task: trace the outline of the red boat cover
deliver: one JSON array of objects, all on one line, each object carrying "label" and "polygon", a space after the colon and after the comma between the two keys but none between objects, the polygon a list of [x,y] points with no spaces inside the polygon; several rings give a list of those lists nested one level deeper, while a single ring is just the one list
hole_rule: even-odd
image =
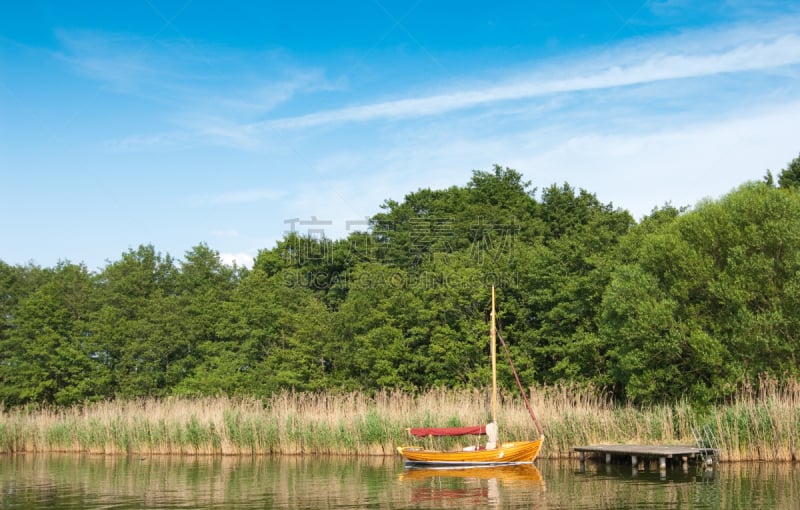
[{"label": "red boat cover", "polygon": [[437,428],[433,427],[413,428],[408,429],[412,435],[422,438],[429,436],[450,436],[473,435],[482,435],[486,434],[486,430],[485,426],[468,426],[466,427],[451,427]]}]

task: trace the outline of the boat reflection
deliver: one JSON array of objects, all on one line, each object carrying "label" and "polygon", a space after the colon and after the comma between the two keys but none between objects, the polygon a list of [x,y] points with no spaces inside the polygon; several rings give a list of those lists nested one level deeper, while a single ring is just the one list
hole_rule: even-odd
[{"label": "boat reflection", "polygon": [[495,506],[504,501],[530,497],[532,493],[542,493],[545,488],[544,481],[538,469],[532,463],[523,465],[501,466],[494,467],[426,468],[407,467],[398,477],[401,482],[408,483],[411,489],[411,498],[414,503],[433,504],[441,508],[449,507],[460,508],[466,505],[482,505]]}]

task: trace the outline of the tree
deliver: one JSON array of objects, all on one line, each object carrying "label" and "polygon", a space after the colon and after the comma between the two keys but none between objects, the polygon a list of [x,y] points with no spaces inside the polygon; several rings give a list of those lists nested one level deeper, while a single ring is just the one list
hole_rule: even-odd
[{"label": "tree", "polygon": [[6,337],[0,340],[4,358],[0,366],[0,400],[12,404],[21,404],[31,402],[65,405],[106,396],[108,391],[109,374],[98,358],[96,339],[92,332],[89,319],[92,313],[92,279],[84,266],[60,261],[54,269],[46,271],[39,285],[20,297],[11,317],[11,327]]},{"label": "tree", "polygon": [[525,262],[520,264],[523,311],[530,332],[521,336],[535,353],[537,378],[544,381],[573,380],[590,381],[600,385],[608,385],[607,344],[598,334],[598,317],[602,296],[616,262],[619,243],[635,223],[627,211],[616,209],[610,204],[603,204],[593,195],[583,190],[577,192],[568,185],[552,186],[544,190],[540,210],[547,232],[541,244],[531,246],[525,253]]},{"label": "tree", "polygon": [[346,280],[349,272],[355,264],[372,258],[371,237],[364,232],[353,232],[347,239],[335,241],[323,238],[319,239],[290,232],[272,250],[261,250],[254,263],[254,269],[264,271],[268,276],[280,275],[288,286],[302,286],[315,292],[326,304],[335,309],[345,297],[347,292],[346,285],[342,285],[342,281]]},{"label": "tree", "polygon": [[162,256],[151,244],[123,253],[121,260],[109,264],[97,277],[100,305],[94,318],[95,331],[102,348],[97,355],[112,373],[114,392],[121,396],[164,396],[185,374],[180,362],[186,354],[189,343],[180,314],[180,300],[178,294],[178,270],[170,255]]},{"label": "tree", "polygon": [[495,165],[491,172],[474,171],[470,182],[464,187],[453,186],[445,190],[421,189],[405,196],[403,203],[388,199],[381,207],[385,212],[374,215],[371,220],[372,232],[375,237],[376,260],[412,271],[418,271],[426,260],[438,255],[473,249],[492,240],[499,240],[509,233],[521,241],[534,239],[543,232],[541,221],[536,217],[537,204],[533,198],[534,190],[529,189],[530,183],[522,180],[522,175],[515,170]]},{"label": "tree", "polygon": [[224,319],[225,305],[229,302],[243,271],[224,265],[221,261],[218,253],[203,243],[196,246],[186,253],[179,272],[176,276],[177,312],[175,318],[181,325],[180,332],[182,343],[180,351],[176,352],[170,367],[176,381],[181,381],[189,375],[197,365],[203,362],[203,353],[199,350],[200,345],[214,343],[219,340],[217,333],[220,322]]},{"label": "tree", "polygon": [[420,357],[417,350],[420,339],[414,328],[419,326],[424,319],[415,314],[423,309],[419,299],[408,291],[408,273],[400,269],[377,263],[363,263],[356,266],[350,276],[348,294],[335,316],[334,334],[338,344],[328,347],[326,358],[332,366],[336,380],[345,388],[373,390],[388,387],[411,387],[420,382],[418,371],[414,369]]},{"label": "tree", "polygon": [[228,301],[221,304],[222,313],[214,335],[197,344],[200,362],[176,388],[174,393],[193,395],[221,394],[234,395],[267,395],[282,388],[309,390],[325,387],[330,378],[326,349],[335,350],[337,346],[330,346],[330,319],[323,303],[308,289],[302,286],[285,286],[284,275],[278,273],[271,276],[256,267],[244,276]]},{"label": "tree", "polygon": [[780,172],[778,179],[778,183],[780,187],[785,189],[792,188],[796,188],[800,187],[800,155],[787,164],[789,165]]},{"label": "tree", "polygon": [[632,239],[628,252],[636,254],[617,268],[603,298],[601,335],[615,346],[612,354],[615,382],[627,397],[646,402],[687,397],[696,402],[712,402],[731,395],[744,378],[755,378],[761,375],[797,376],[798,329],[797,318],[800,307],[800,197],[761,183],[748,183],[716,202],[708,201],[670,222],[665,222]]}]

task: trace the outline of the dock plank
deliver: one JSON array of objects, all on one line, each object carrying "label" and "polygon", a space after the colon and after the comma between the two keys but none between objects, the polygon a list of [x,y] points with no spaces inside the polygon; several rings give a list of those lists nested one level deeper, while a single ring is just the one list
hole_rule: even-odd
[{"label": "dock plank", "polygon": [[631,445],[613,444],[598,444],[600,445],[577,446],[572,449],[577,452],[604,454],[609,453],[613,455],[631,455],[672,458],[685,456],[690,457],[713,453],[712,449],[702,449],[686,445],[645,445],[635,444]]},{"label": "dock plank", "polygon": [[657,458],[660,470],[666,469],[668,461],[674,462],[673,458],[685,462],[694,461],[701,459],[708,465],[718,456],[718,452],[711,448],[701,448],[685,445],[653,445],[631,444],[598,444],[600,445],[577,446],[572,449],[579,453],[582,466],[587,453],[597,456],[605,456],[605,463],[611,463],[613,457],[630,457],[632,465],[636,466],[645,458]]}]

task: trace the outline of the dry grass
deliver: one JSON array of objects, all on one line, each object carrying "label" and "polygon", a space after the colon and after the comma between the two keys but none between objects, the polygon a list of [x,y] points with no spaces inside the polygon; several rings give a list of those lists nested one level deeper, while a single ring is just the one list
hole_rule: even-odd
[{"label": "dry grass", "polygon": [[[371,396],[361,393],[302,393],[282,392],[265,401],[244,398],[154,399],[103,402],[63,409],[5,409],[0,406],[0,452],[85,452],[101,454],[135,454],[250,455],[276,454],[393,455],[396,446],[415,442],[404,430],[413,426],[456,426],[486,423],[490,404],[485,391],[433,389],[419,395],[387,391]],[[693,444],[692,427],[706,427],[714,432],[726,460],[796,460],[798,427],[800,423],[800,383],[794,380],[782,384],[765,378],[755,387],[746,387],[730,404],[717,406],[698,416],[687,403],[646,407],[614,404],[608,395],[596,389],[562,385],[533,389],[529,398],[547,437],[542,457],[567,457],[573,445],[603,443]],[[535,439],[536,432],[522,400],[513,396],[501,393],[500,412],[501,440]],[[460,446],[459,440],[452,440],[443,446]]]}]

